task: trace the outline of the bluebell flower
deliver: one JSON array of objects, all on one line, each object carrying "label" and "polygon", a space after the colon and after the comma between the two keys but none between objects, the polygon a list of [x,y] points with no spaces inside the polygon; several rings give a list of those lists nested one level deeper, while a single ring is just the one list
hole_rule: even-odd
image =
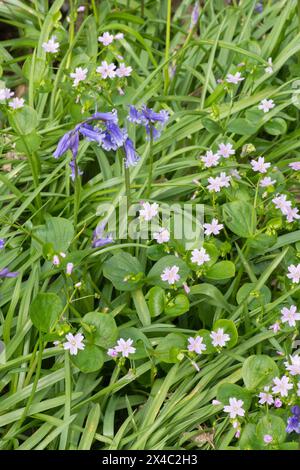
[{"label": "bluebell flower", "polygon": [[105,235],[104,237],[105,223],[100,223],[96,228],[93,233],[93,236],[92,245],[94,248],[98,248],[106,245],[113,242],[114,241],[111,234]]},{"label": "bluebell flower", "polygon": [[5,240],[1,238],[0,241],[0,249],[3,249],[5,245]]},{"label": "bluebell flower", "polygon": [[197,0],[193,8],[191,16],[191,21],[190,28],[192,29],[197,23],[199,18],[200,10],[199,4]]},{"label": "bluebell flower", "polygon": [[146,106],[143,106],[141,111],[144,117],[147,121],[147,122],[152,123],[158,122],[164,125],[166,124],[169,118],[169,114],[166,110],[162,110],[158,113],[153,111],[151,108],[147,108]]},{"label": "bluebell flower", "polygon": [[62,156],[65,152],[70,149],[72,152],[74,158],[76,158],[78,152],[79,140],[79,136],[78,129],[81,127],[77,125],[75,129],[68,132],[59,140],[57,147],[54,153],[53,154],[54,158],[58,158]]},{"label": "bluebell flower", "polygon": [[125,160],[125,164],[126,168],[136,165],[140,159],[140,158],[135,149],[132,140],[129,138],[127,138],[124,144],[124,148],[126,156]]},{"label": "bluebell flower", "polygon": [[12,272],[8,270],[10,269],[6,268],[2,268],[4,269],[0,270],[0,278],[13,278],[18,276],[19,274],[19,272]]},{"label": "bluebell flower", "polygon": [[[69,164],[71,171],[71,177],[72,181],[75,181],[76,175],[76,167],[77,163],[76,163],[75,159],[72,159]],[[77,172],[78,176],[84,175],[83,174],[83,173],[77,165]]]},{"label": "bluebell flower", "polygon": [[258,2],[255,7],[255,11],[258,13],[262,13],[263,11],[263,4],[260,2]]},{"label": "bluebell flower", "polygon": [[112,150],[116,151],[118,147],[112,140],[111,135],[108,131],[105,131],[104,133],[104,137],[102,141],[102,146],[104,150],[108,151]]},{"label": "bluebell flower", "polygon": [[127,132],[125,129],[121,129],[117,124],[110,122],[112,123],[107,123],[106,128],[108,132],[110,135],[111,141],[118,147],[122,147],[127,137]]},{"label": "bluebell flower", "polygon": [[127,117],[128,120],[133,123],[140,124],[144,123],[145,119],[142,114],[135,106],[131,105],[130,104],[129,113]]},{"label": "bluebell flower", "polygon": [[[145,126],[147,134],[151,136],[151,128],[152,130],[152,136],[154,140],[158,138],[161,134],[160,130],[164,127],[169,119],[169,114],[166,110],[162,110],[158,112],[153,111],[152,109],[142,105],[141,112],[135,107],[131,104],[129,111],[129,115],[128,113],[127,119],[131,122]],[[159,129],[153,126],[157,123],[159,125]]]},{"label": "bluebell flower", "polygon": [[292,416],[288,418],[286,430],[287,433],[295,432],[298,434],[300,434],[300,407],[296,405],[291,408],[292,414]]},{"label": "bluebell flower", "polygon": [[101,120],[105,122],[112,122],[116,124],[118,123],[118,117],[116,109],[111,112],[104,113],[98,112],[94,113],[88,120]]},{"label": "bluebell flower", "polygon": [[87,140],[92,141],[96,141],[100,146],[105,136],[104,132],[100,129],[91,125],[84,123],[80,128],[80,132]]}]

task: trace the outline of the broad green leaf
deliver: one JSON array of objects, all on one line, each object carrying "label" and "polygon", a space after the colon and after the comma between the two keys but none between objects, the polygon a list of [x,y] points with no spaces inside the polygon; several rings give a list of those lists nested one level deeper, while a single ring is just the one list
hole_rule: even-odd
[{"label": "broad green leaf", "polygon": [[84,349],[78,351],[77,355],[71,355],[71,360],[75,366],[79,368],[81,372],[86,373],[90,373],[98,371],[102,368],[104,361],[105,356],[103,351],[99,347],[94,344],[86,344]]},{"label": "broad green leaf", "polygon": [[92,331],[90,332],[86,332],[86,336],[90,338],[95,344],[105,349],[114,346],[118,337],[118,329],[115,321],[113,317],[108,313],[94,312],[90,312],[85,315],[82,320],[83,326],[88,325]]},{"label": "broad green leaf", "polygon": [[228,279],[235,276],[235,266],[233,262],[229,261],[222,261],[215,264],[209,268],[206,272],[205,277],[210,280],[217,280],[215,281],[226,279]]},{"label": "broad green leaf", "polygon": [[222,209],[224,221],[227,227],[235,234],[244,238],[247,238],[253,236],[255,232],[257,222],[255,209],[250,203],[243,201],[234,201],[229,203],[223,204]]},{"label": "broad green leaf", "polygon": [[166,268],[171,268],[176,265],[179,269],[178,274],[180,276],[179,280],[173,284],[178,287],[182,285],[185,281],[190,271],[187,265],[182,259],[177,257],[173,255],[169,255],[160,259],[152,268],[148,274],[147,278],[147,282],[150,284],[157,285],[163,288],[170,288],[170,284],[168,282],[161,279],[161,276]]},{"label": "broad green leaf", "polygon": [[62,303],[60,299],[56,294],[52,293],[39,293],[34,299],[30,306],[29,312],[31,320],[35,327],[42,332],[46,333],[50,332],[50,331],[57,321],[62,313],[63,308]]},{"label": "broad green leaf", "polygon": [[136,289],[142,286],[144,274],[143,273],[143,269],[138,259],[134,257],[128,253],[124,252],[120,252],[112,257],[104,263],[103,268],[103,273],[106,278],[110,280],[116,289],[123,291],[131,291]]},{"label": "broad green leaf", "polygon": [[273,378],[279,375],[279,371],[277,366],[273,359],[266,355],[252,355],[246,359],[243,365],[242,370],[242,375],[246,388],[252,391],[258,390],[262,390],[264,386],[271,384]]}]

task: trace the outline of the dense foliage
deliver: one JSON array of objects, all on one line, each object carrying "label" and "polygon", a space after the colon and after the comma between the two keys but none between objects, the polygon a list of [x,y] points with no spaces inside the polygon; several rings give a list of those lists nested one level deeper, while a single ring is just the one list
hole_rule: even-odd
[{"label": "dense foliage", "polygon": [[80,3],[75,0],[35,1],[9,0],[0,3],[0,328],[0,449],[298,449],[300,429],[300,362],[299,349],[300,293],[300,231],[299,227],[300,135],[300,15],[297,0],[241,1],[102,0]]}]

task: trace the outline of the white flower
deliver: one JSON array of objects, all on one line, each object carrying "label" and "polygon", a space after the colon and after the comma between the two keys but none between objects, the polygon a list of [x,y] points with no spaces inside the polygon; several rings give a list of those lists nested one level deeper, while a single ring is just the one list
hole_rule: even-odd
[{"label": "white flower", "polygon": [[206,248],[201,247],[201,249],[194,249],[192,252],[192,254],[191,261],[199,266],[203,265],[206,262],[210,261],[210,257],[207,253],[205,249]]},{"label": "white flower", "polygon": [[220,175],[214,178],[212,177],[208,178],[209,185],[207,187],[210,192],[214,191],[215,192],[219,192],[222,187],[229,187],[230,185],[230,176],[226,176],[225,172],[221,172]]},{"label": "white flower", "polygon": [[288,396],[288,390],[292,389],[293,388],[293,384],[291,383],[290,382],[288,377],[284,375],[280,380],[279,377],[277,377],[273,379],[273,383],[275,384],[272,389],[273,392],[281,395],[281,397],[285,397]]},{"label": "white flower", "polygon": [[270,56],[268,59],[268,65],[265,69],[265,72],[271,74],[273,73],[273,66],[272,59]]},{"label": "white flower", "polygon": [[213,401],[212,399],[212,405],[216,406],[221,405],[221,402],[218,400],[214,399]]},{"label": "white flower", "polygon": [[205,230],[204,231],[205,235],[210,236],[208,235],[214,234],[212,235],[217,235],[219,234],[221,229],[223,229],[223,224],[219,224],[218,220],[214,218],[213,218],[211,222],[212,223],[205,223],[204,226]]},{"label": "white flower", "polygon": [[129,66],[126,67],[124,63],[121,63],[117,69],[116,72],[116,74],[119,78],[126,77],[130,76],[132,72],[132,68],[133,67]]},{"label": "white flower", "polygon": [[209,177],[208,179],[208,183],[209,183],[207,187],[210,192],[220,192],[221,186],[222,188],[220,177]]},{"label": "white flower", "polygon": [[[293,162],[289,164],[289,167],[296,171],[300,170],[300,161],[296,161],[298,162]],[[1,89],[0,92],[1,94]]]},{"label": "white flower", "polygon": [[60,264],[60,260],[58,256],[59,255],[54,255],[52,261],[53,265],[55,266],[59,266]]},{"label": "white flower", "polygon": [[279,322],[276,322],[270,326],[269,329],[272,329],[274,333],[278,333],[276,332],[280,331],[280,326]]},{"label": "white flower", "polygon": [[14,94],[9,88],[0,88],[0,101],[7,100],[11,98]]},{"label": "white flower", "polygon": [[239,180],[241,180],[241,177],[238,170],[237,169],[233,169],[231,170],[230,171],[230,175],[235,178]]},{"label": "white flower", "polygon": [[226,78],[227,83],[237,84],[241,81],[245,79],[242,77],[240,72],[236,72],[233,76],[233,74],[228,74]]},{"label": "white flower", "polygon": [[76,67],[75,72],[70,73],[70,77],[74,79],[73,84],[74,87],[77,87],[80,82],[85,80],[87,76],[88,70],[87,68],[83,69],[82,67]]},{"label": "white flower", "polygon": [[68,333],[66,336],[67,341],[63,344],[65,350],[70,350],[70,354],[73,355],[77,355],[78,351],[78,350],[82,350],[86,347],[85,346],[82,341],[84,340],[84,336],[80,333],[78,333],[74,336],[72,333]]},{"label": "white flower", "polygon": [[206,350],[206,346],[207,345],[203,344],[203,337],[199,336],[196,336],[196,338],[191,338],[193,337],[188,338],[189,345],[188,346],[188,350],[191,352],[197,352],[195,353],[199,354],[203,353],[201,352]]},{"label": "white flower", "polygon": [[271,186],[276,183],[276,181],[271,179],[271,177],[265,177],[260,181],[259,185],[262,187],[266,187]]},{"label": "white flower", "polygon": [[114,349],[115,349],[116,352],[121,353],[123,357],[128,357],[130,353],[131,354],[135,353],[136,349],[136,348],[132,346],[133,340],[131,339],[129,339],[126,341],[122,338],[117,341],[117,344]]},{"label": "white flower", "polygon": [[300,219],[300,215],[298,213],[298,208],[295,207],[295,208],[288,207],[286,210],[286,215],[285,213],[288,222],[293,222],[295,220]]},{"label": "white flower", "polygon": [[243,400],[237,400],[237,399],[233,397],[234,398],[229,398],[229,405],[224,406],[224,412],[229,413],[230,413],[230,418],[235,420],[236,416],[241,416],[242,418],[245,414],[245,410],[243,408],[243,404],[244,404]]},{"label": "white flower", "polygon": [[204,163],[204,167],[209,168],[218,165],[220,157],[218,154],[215,154],[210,150],[206,152],[206,155],[201,157],[201,161]]},{"label": "white flower", "polygon": [[222,347],[226,346],[226,341],[227,343],[230,339],[230,335],[225,333],[223,328],[219,328],[216,332],[214,331],[211,332],[210,336],[212,340],[212,345],[215,347]]},{"label": "white flower", "polygon": [[225,172],[221,172],[219,177],[220,179],[221,187],[229,187],[230,185],[230,176],[226,176],[226,173]]},{"label": "white flower", "polygon": [[116,348],[109,348],[107,351],[107,355],[111,357],[116,357],[118,356],[118,352],[114,349]]},{"label": "white flower", "polygon": [[275,107],[275,104],[273,100],[272,99],[268,100],[267,99],[263,99],[258,106],[258,109],[262,110],[265,113],[269,112],[270,110],[271,109]]},{"label": "white flower", "polygon": [[284,363],[285,366],[292,376],[299,375],[300,375],[300,356],[298,355],[292,356],[290,355],[291,364],[287,362]]},{"label": "white flower", "polygon": [[66,273],[67,275],[71,275],[74,267],[74,264],[72,263],[67,263],[66,269]]},{"label": "white flower", "polygon": [[281,311],[282,316],[281,319],[283,323],[288,323],[290,327],[292,327],[296,326],[296,321],[299,320],[300,320],[300,313],[298,312],[297,311],[297,307],[294,305],[292,305],[289,309],[286,307],[284,307]]},{"label": "white flower", "polygon": [[101,74],[101,75],[103,79],[110,78],[114,78],[116,75],[116,70],[115,72],[116,66],[114,63],[109,64],[105,61],[102,61],[100,66],[97,67],[96,70],[97,73]]},{"label": "white flower", "polygon": [[259,401],[260,404],[264,404],[266,403],[269,405],[273,404],[274,400],[272,395],[269,391],[269,387],[267,386],[265,387],[264,388],[264,392],[260,392],[258,396],[260,398]]},{"label": "white flower", "polygon": [[226,143],[228,144],[221,143],[220,145],[219,143],[219,148],[217,152],[218,155],[224,158],[229,158],[230,156],[235,154],[235,151],[231,143]]},{"label": "white flower", "polygon": [[292,265],[288,266],[288,270],[289,272],[287,275],[288,278],[292,280],[293,283],[299,283],[300,277],[300,264],[296,265],[298,266]]},{"label": "white flower", "polygon": [[142,208],[139,212],[139,218],[142,220],[149,221],[151,220],[158,214],[159,206],[157,203],[154,203],[150,204],[149,202],[146,202],[142,203]]},{"label": "white flower", "polygon": [[50,53],[57,53],[59,49],[60,45],[59,42],[55,42],[56,38],[57,37],[53,36],[47,41],[49,42],[45,42],[42,44],[42,48],[43,48],[45,52]]},{"label": "white flower", "polygon": [[274,203],[276,208],[281,210],[282,213],[286,215],[288,211],[291,207],[291,202],[287,200],[287,196],[285,195],[278,195],[271,201]]},{"label": "white flower", "polygon": [[161,275],[161,279],[164,281],[166,281],[171,285],[178,281],[179,281],[180,277],[179,273],[178,275],[179,267],[175,265],[171,267],[166,267]]},{"label": "white flower", "polygon": [[297,396],[300,397],[300,382],[298,382],[297,387]]},{"label": "white flower", "polygon": [[85,11],[85,6],[82,5],[77,8],[77,12],[80,12],[78,13]]},{"label": "white flower", "polygon": [[264,158],[265,157],[260,157],[259,156],[258,161],[253,160],[250,162],[254,171],[262,173],[266,173],[268,168],[272,165],[269,163],[265,163]]},{"label": "white flower", "polygon": [[114,39],[119,40],[125,39],[124,38],[124,34],[122,33],[117,33],[114,37]]},{"label": "white flower", "polygon": [[25,102],[23,98],[20,98],[16,97],[9,101],[9,106],[14,109],[18,109],[23,107]]},{"label": "white flower", "polygon": [[155,232],[153,235],[154,239],[156,240],[158,244],[161,244],[169,241],[170,237],[170,235],[169,231],[165,228],[162,228],[158,231],[160,232]]},{"label": "white flower", "polygon": [[102,43],[104,46],[108,46],[109,45],[113,42],[114,38],[115,37],[108,32],[104,32],[103,35],[98,37],[98,41]]}]

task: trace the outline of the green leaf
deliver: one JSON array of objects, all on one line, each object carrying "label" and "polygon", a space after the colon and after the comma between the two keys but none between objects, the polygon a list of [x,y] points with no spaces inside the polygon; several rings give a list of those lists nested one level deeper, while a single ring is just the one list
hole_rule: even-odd
[{"label": "green leaf", "polygon": [[116,289],[123,291],[132,291],[142,286],[144,276],[142,267],[138,259],[134,257],[130,254],[125,252],[120,252],[112,257],[104,263],[103,268],[103,273],[106,278],[110,280]]},{"label": "green leaf", "polygon": [[251,423],[247,423],[243,429],[242,432],[241,436],[239,440],[239,448],[242,450],[255,450],[259,449],[263,447],[256,434],[256,425]]},{"label": "green leaf", "polygon": [[77,355],[71,355],[71,360],[74,365],[79,368],[81,372],[88,373],[96,372],[101,369],[104,363],[104,354],[99,347],[94,344],[86,344],[84,349],[79,351]]},{"label": "green leaf", "polygon": [[234,201],[222,205],[223,218],[226,225],[232,232],[239,236],[246,238],[253,236],[255,232],[257,222],[255,209],[250,203],[243,201]]},{"label": "green leaf", "polygon": [[259,291],[255,290],[255,283],[245,283],[238,291],[236,297],[237,303],[240,304],[247,299],[251,300],[251,310],[267,304],[271,301],[271,292],[268,287],[264,285]]},{"label": "green leaf", "polygon": [[252,355],[246,359],[243,365],[242,370],[242,375],[246,388],[252,391],[258,390],[271,383],[273,378],[279,375],[279,371],[277,366],[273,359],[266,355]]},{"label": "green leaf", "polygon": [[62,303],[60,299],[56,294],[52,293],[39,293],[34,299],[30,306],[29,312],[31,320],[35,327],[42,332],[48,333],[52,328],[55,324],[59,317],[62,313],[63,308]]},{"label": "green leaf", "polygon": [[234,347],[238,340],[238,332],[234,323],[232,320],[224,319],[218,319],[214,324],[212,330],[214,331],[218,331],[216,330],[221,329],[225,330],[223,332],[230,335],[230,338],[228,342],[226,342],[226,348],[230,348]]},{"label": "green leaf", "polygon": [[229,261],[222,261],[215,264],[206,271],[205,277],[210,280],[219,280],[228,279],[235,276],[235,266],[233,262]]},{"label": "green leaf", "polygon": [[150,313],[151,317],[155,317],[160,315],[163,312],[165,303],[165,290],[158,286],[154,286],[149,290],[148,295],[148,306]]},{"label": "green leaf", "polygon": [[165,307],[165,311],[166,315],[173,316],[179,316],[189,311],[189,300],[186,295],[182,294],[179,294],[168,302]]},{"label": "green leaf", "polygon": [[170,333],[159,341],[158,345],[155,350],[155,355],[160,362],[171,363],[175,363],[180,362],[177,356],[182,351],[180,350],[186,349],[186,339],[183,335],[176,333]]},{"label": "green leaf", "polygon": [[287,124],[285,120],[281,118],[277,117],[270,120],[264,124],[264,130],[269,134],[275,136],[279,135],[286,134],[287,130]]},{"label": "green leaf", "polygon": [[[74,237],[74,229],[73,225],[69,220],[59,217],[51,217],[46,220],[45,225],[38,227],[33,231],[37,238],[42,241],[48,248],[52,245],[54,251],[58,253],[67,251]],[[42,251],[43,247],[38,241],[33,238],[32,241],[32,246],[34,246],[37,251]]]},{"label": "green leaf", "polygon": [[280,444],[284,442],[286,438],[286,425],[284,421],[279,417],[274,415],[269,412],[269,414],[261,418],[258,423],[256,427],[257,438],[258,438],[260,442],[264,442],[264,437],[267,433],[272,436],[274,444]]},{"label": "green leaf", "polygon": [[249,136],[256,133],[259,128],[259,126],[258,125],[251,122],[244,118],[237,118],[230,122],[228,126],[228,131],[241,135]]},{"label": "green leaf", "polygon": [[38,124],[38,116],[36,110],[31,107],[27,105],[22,106],[24,107],[18,109],[14,111],[9,114],[9,118],[10,124],[15,131],[19,134],[24,135],[28,135],[37,128]]},{"label": "green leaf", "polygon": [[126,340],[130,339],[134,340],[132,346],[136,348],[136,352],[130,355],[130,358],[137,359],[143,359],[149,356],[149,351],[151,354],[153,349],[151,343],[147,337],[140,329],[132,327],[127,328],[120,328],[120,337]]},{"label": "green leaf", "polygon": [[239,400],[243,400],[243,407],[246,411],[250,408],[252,399],[250,392],[239,386],[235,384],[227,383],[223,383],[218,387],[217,394],[217,398],[224,406],[229,404],[229,398],[235,398]]},{"label": "green leaf", "polygon": [[170,268],[176,265],[179,269],[178,273],[181,278],[176,282],[175,282],[174,286],[178,287],[182,286],[183,282],[185,282],[190,271],[187,265],[182,259],[177,257],[173,255],[169,255],[160,259],[152,268],[148,274],[147,278],[147,282],[150,284],[157,285],[163,288],[171,288],[167,281],[162,281],[161,276],[163,272],[166,268]]},{"label": "green leaf", "polygon": [[40,147],[41,143],[42,140],[40,135],[35,131],[37,130],[33,130],[33,131],[26,135],[24,135],[16,141],[16,149],[17,151],[22,153],[27,154],[28,150],[32,152],[36,152]]},{"label": "green leaf", "polygon": [[233,308],[226,300],[223,295],[217,287],[211,284],[204,283],[197,285],[191,286],[190,291],[190,295],[197,296],[203,296],[209,304],[222,308],[227,312],[231,312]]},{"label": "green leaf", "polygon": [[82,322],[92,328],[92,333],[86,333],[86,336],[90,338],[95,344],[105,349],[114,346],[117,340],[118,336],[118,329],[115,321],[113,317],[108,313],[95,312],[91,312],[86,314],[83,318]]}]

